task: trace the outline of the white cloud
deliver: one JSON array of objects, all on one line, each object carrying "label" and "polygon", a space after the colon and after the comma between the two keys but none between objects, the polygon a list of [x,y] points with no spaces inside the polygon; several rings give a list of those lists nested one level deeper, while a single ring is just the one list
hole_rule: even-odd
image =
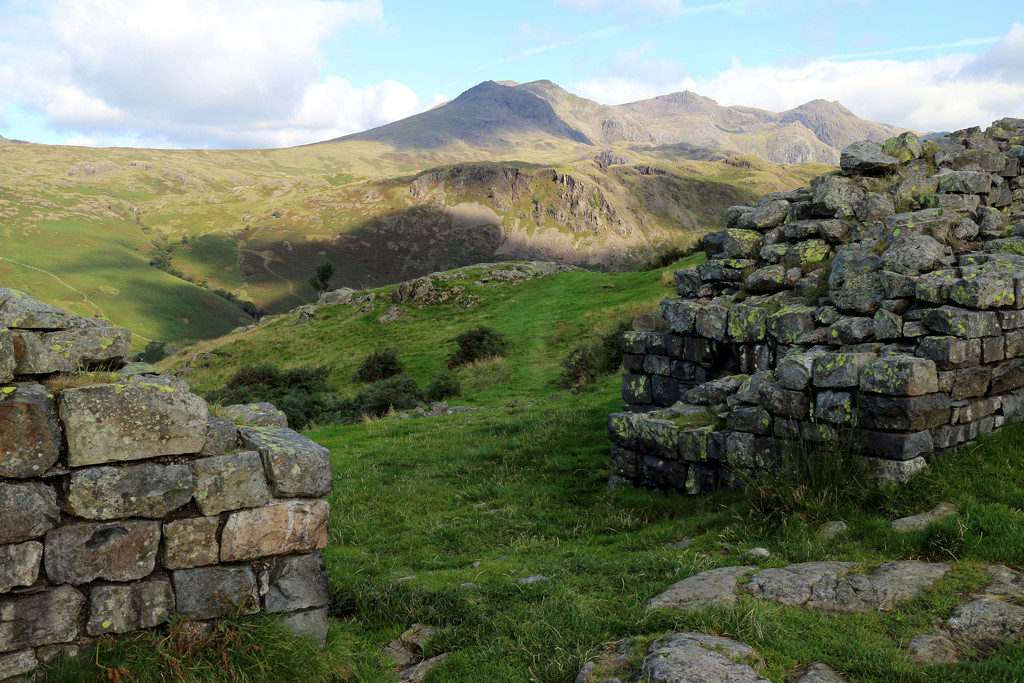
[{"label": "white cloud", "polygon": [[985,126],[993,120],[1005,116],[1024,116],[1024,26],[1016,23],[1008,34],[987,52],[979,56],[956,54],[909,62],[882,59],[818,60],[798,65],[745,66],[736,59],[727,69],[710,78],[696,79],[688,77],[672,81],[647,78],[643,71],[607,78],[585,80],[574,85],[574,92],[604,103],[615,104],[680,90],[691,90],[714,99],[724,105],[748,105],[776,111],[792,108],[812,99],[838,100],[859,116],[918,130],[951,130],[974,125]]},{"label": "white cloud", "polygon": [[381,0],[100,0],[46,0],[37,15],[13,14],[3,18],[8,27],[0,30],[0,80],[11,80],[8,98],[43,116],[45,125],[68,132],[75,140],[105,142],[126,139],[162,142],[161,146],[274,146],[316,141],[367,128],[422,110],[410,88],[391,80],[357,89],[340,76],[323,77],[321,45],[355,26],[383,27]]}]

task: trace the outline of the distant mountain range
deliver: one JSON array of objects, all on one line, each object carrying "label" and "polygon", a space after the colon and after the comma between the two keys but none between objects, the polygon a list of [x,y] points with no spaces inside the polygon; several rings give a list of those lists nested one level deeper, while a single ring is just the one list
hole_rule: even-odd
[{"label": "distant mountain range", "polygon": [[326,143],[353,141],[377,142],[392,145],[401,150],[438,150],[450,147],[470,146],[494,152],[513,149],[523,139],[545,139],[602,148],[620,143],[639,148],[658,148],[690,158],[713,158],[717,155],[754,154],[774,163],[798,164],[811,162],[837,164],[841,149],[853,142],[864,139],[883,141],[906,130],[895,126],[862,120],[837,101],[814,100],[780,113],[744,106],[723,107],[712,99],[687,91],[615,106],[603,105],[571,93],[548,80],[522,83],[486,81],[466,91],[455,99],[420,114],[367,131],[331,140]]}]

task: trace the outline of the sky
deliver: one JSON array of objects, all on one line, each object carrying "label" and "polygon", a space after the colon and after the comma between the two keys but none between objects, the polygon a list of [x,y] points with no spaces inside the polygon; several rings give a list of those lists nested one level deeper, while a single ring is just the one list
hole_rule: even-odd
[{"label": "sky", "polygon": [[0,0],[0,136],[48,144],[174,148],[267,148],[312,143],[371,128],[427,110],[486,80],[534,81],[546,78],[577,94],[605,104],[618,104],[689,89],[726,105],[747,105],[779,112],[813,99],[838,100],[859,116],[920,131],[955,130],[1009,116],[1024,117],[1024,1],[990,0],[986,3],[852,0],[519,0],[515,2],[392,0]]}]

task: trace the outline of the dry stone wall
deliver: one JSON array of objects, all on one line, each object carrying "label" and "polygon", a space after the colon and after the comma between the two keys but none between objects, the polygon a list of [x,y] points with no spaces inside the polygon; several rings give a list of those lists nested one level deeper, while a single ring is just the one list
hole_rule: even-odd
[{"label": "dry stone wall", "polygon": [[973,128],[923,142],[910,132],[883,143],[859,142],[842,151],[840,172],[815,178],[810,187],[763,196],[756,207],[730,207],[725,230],[707,235],[703,246],[709,260],[697,269],[675,272],[677,298],[661,302],[664,330],[626,333],[623,388],[626,411],[609,416],[612,461],[618,475],[642,484],[696,494],[737,484],[737,472],[774,464],[795,443],[850,443],[869,468],[883,478],[904,480],[926,466],[929,460],[1024,415],[1024,119],[1001,119],[987,129]]},{"label": "dry stone wall", "polygon": [[[209,621],[231,611],[277,613],[292,630],[326,641],[328,578],[319,550],[327,544],[329,507],[324,497],[333,489],[329,451],[288,428],[284,415],[266,403],[226,410],[253,425],[240,427],[226,417],[210,417],[207,404],[181,380],[156,376],[151,366],[123,363],[130,346],[130,331],[99,320],[74,316],[13,289],[0,289],[0,680],[33,670],[40,662],[60,653],[73,654],[99,636],[161,626],[174,615]],[[111,372],[84,374],[97,367]]]}]

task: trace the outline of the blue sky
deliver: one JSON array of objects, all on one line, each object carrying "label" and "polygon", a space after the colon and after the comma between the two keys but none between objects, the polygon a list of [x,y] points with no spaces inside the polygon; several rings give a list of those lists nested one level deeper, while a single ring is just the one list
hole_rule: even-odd
[{"label": "blue sky", "polygon": [[387,0],[0,0],[0,136],[46,143],[162,147],[278,147],[327,139],[406,117],[455,96],[483,80],[551,80],[571,91],[609,105],[689,89],[728,105],[739,104],[780,111],[817,98],[840,101],[860,116],[920,130],[939,130],[986,124],[998,116],[1024,116],[1024,2],[997,0],[971,7],[961,2],[873,2],[869,0],[732,0],[701,2],[678,0],[523,0],[513,3]]}]

